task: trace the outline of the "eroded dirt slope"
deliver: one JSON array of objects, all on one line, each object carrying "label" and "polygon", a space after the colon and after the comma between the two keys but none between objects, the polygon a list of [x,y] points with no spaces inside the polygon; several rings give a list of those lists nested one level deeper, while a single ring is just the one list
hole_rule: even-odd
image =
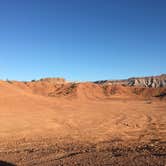
[{"label": "eroded dirt slope", "polygon": [[[161,165],[165,166],[166,148],[166,103],[164,97],[159,95],[165,92],[164,88],[159,89],[121,86],[122,85],[105,86],[92,83],[69,83],[65,82],[57,83],[53,82],[51,83],[48,81],[31,82],[27,83],[17,82],[0,82],[0,160],[23,166],[39,165],[43,166],[60,165],[147,165]],[[154,97],[157,93],[160,97]]]}]

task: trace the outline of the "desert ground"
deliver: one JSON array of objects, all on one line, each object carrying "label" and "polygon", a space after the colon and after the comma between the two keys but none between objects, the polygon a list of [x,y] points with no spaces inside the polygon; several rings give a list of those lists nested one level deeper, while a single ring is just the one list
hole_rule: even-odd
[{"label": "desert ground", "polygon": [[55,83],[47,81],[27,82],[29,83],[19,82],[0,81],[0,165],[34,166],[100,166],[166,166],[166,99],[154,97],[151,94],[166,90],[160,89],[156,91],[155,89],[133,89],[130,87],[116,86],[102,87],[93,83],[72,84],[68,83],[55,85]]}]

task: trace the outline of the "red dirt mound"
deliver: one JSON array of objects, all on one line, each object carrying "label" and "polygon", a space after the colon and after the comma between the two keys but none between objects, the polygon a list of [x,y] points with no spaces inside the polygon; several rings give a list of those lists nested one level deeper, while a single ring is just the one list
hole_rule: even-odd
[{"label": "red dirt mound", "polygon": [[7,84],[6,85],[16,89],[20,91],[20,90],[40,95],[44,96],[55,97],[65,98],[76,99],[85,100],[85,99],[89,100],[100,99],[107,99],[114,96],[118,96],[132,98],[152,98],[165,99],[166,93],[166,88],[148,88],[136,86],[127,86],[116,84],[111,85],[107,84],[108,85],[102,84],[98,84],[89,82],[81,83],[67,82],[63,79],[54,79],[48,78],[46,79],[42,79],[38,81],[28,82],[20,82],[16,81],[8,82],[3,82]]}]

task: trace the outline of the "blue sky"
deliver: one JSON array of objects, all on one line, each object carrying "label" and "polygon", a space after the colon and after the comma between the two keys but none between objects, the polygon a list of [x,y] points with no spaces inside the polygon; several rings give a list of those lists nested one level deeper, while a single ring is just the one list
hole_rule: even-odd
[{"label": "blue sky", "polygon": [[7,79],[25,80],[38,79],[42,77],[64,77],[69,80],[78,80],[82,81],[89,80],[114,79],[129,78],[127,77],[138,76],[157,75],[166,72],[166,0],[0,0],[0,79]]}]

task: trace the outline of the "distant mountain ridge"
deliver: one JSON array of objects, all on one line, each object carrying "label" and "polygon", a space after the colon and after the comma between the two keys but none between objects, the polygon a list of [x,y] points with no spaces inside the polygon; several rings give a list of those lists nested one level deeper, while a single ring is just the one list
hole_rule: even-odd
[{"label": "distant mountain ridge", "polygon": [[[132,78],[121,80],[108,80],[92,82],[71,82],[67,81],[63,78],[43,78],[38,80],[34,80],[26,82],[6,80],[7,81],[0,81],[1,96],[7,93],[12,95],[16,93],[21,93],[37,95],[51,97],[70,99],[88,100],[109,99],[114,96],[118,96],[132,98],[149,99],[151,98],[166,99],[166,74],[158,76],[144,77],[136,78]],[[2,93],[6,90],[7,92]]]},{"label": "distant mountain ridge", "polygon": [[112,85],[116,84],[128,86],[135,86],[146,87],[153,88],[166,87],[166,74],[164,74],[157,76],[141,77],[136,77],[120,80],[103,80],[94,82],[94,83],[101,84],[105,84]]},{"label": "distant mountain ridge", "polygon": [[[162,75],[155,76],[137,77],[132,77],[127,79],[111,80],[100,80],[92,82],[90,83],[94,83],[100,85],[118,85],[127,86],[131,87],[136,86],[150,88],[159,88],[166,87],[166,74],[160,74]],[[55,85],[60,84],[77,83],[82,83],[84,82],[74,81],[67,81],[66,79],[58,77],[49,77],[47,78],[42,78],[38,80],[26,81],[25,80],[24,83],[28,83],[27,84],[32,82],[33,83],[40,83],[55,84]],[[17,81],[7,80],[7,82],[23,82],[23,81]],[[91,81],[87,81],[85,82],[89,82]]]}]

